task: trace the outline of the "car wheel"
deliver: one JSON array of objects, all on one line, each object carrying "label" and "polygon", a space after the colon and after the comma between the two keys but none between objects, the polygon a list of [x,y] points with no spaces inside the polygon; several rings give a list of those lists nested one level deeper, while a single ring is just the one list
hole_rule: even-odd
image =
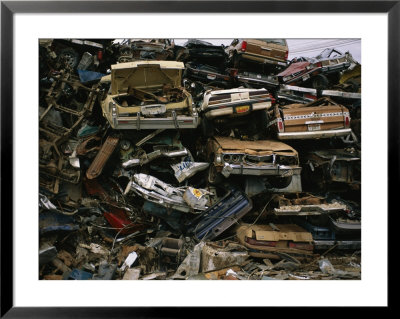
[{"label": "car wheel", "polygon": [[59,54],[59,59],[63,59],[72,69],[75,69],[77,66],[79,62],[79,55],[77,51],[76,51],[72,48],[68,47],[61,50]]},{"label": "car wheel", "polygon": [[314,89],[319,90],[323,90],[327,88],[328,88],[329,84],[329,80],[328,79],[325,75],[321,74],[318,74],[313,80],[312,85]]},{"label": "car wheel", "polygon": [[214,126],[213,122],[206,117],[204,116],[201,121],[201,127],[202,135],[206,137],[212,137],[214,134]]}]

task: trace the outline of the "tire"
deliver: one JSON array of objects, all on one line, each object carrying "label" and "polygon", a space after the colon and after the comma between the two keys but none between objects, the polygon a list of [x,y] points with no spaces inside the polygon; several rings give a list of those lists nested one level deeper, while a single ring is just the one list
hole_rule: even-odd
[{"label": "tire", "polygon": [[74,69],[78,66],[80,57],[77,51],[76,51],[72,48],[69,47],[62,49],[58,55],[60,60],[63,59],[64,59],[69,66],[73,69]]},{"label": "tire", "polygon": [[322,74],[320,74],[316,76],[315,77],[313,80],[312,83],[313,88],[317,90],[323,90],[328,88],[329,86],[329,82],[328,78],[324,75]]},{"label": "tire", "polygon": [[210,120],[205,116],[204,115],[201,121],[201,131],[203,136],[206,137],[212,137],[214,134],[214,125],[212,121],[213,120]]}]

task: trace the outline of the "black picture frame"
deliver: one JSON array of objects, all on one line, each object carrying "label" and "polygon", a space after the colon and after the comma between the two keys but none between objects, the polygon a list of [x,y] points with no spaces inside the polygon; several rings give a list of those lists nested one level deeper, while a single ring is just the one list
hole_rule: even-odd
[{"label": "black picture frame", "polygon": [[[1,1],[1,282],[1,317],[10,318],[85,318],[166,317],[178,317],[187,316],[187,309],[175,307],[165,308],[95,307],[36,307],[14,307],[13,302],[13,202],[13,141],[13,114],[10,110],[13,103],[13,23],[14,13],[118,13],[135,12],[144,13],[149,12],[170,13],[221,13],[225,12],[252,13],[258,12],[277,13],[388,13],[388,158],[388,211],[392,208],[399,184],[399,133],[400,127],[397,122],[399,118],[400,66],[399,60],[400,46],[400,0],[392,1],[316,1],[312,0],[304,1],[269,1],[94,1]],[[388,225],[394,224],[389,221]]]}]

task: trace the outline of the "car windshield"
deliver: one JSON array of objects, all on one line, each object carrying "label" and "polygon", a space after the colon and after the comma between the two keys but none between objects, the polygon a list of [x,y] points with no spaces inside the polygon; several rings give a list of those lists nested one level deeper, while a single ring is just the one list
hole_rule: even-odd
[{"label": "car windshield", "polygon": [[262,41],[276,44],[283,45],[283,46],[286,45],[286,40],[284,39],[256,39]]}]

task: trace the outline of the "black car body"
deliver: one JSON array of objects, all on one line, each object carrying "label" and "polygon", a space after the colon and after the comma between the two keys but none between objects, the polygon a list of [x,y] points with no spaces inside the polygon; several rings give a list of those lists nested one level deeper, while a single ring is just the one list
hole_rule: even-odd
[{"label": "black car body", "polygon": [[235,76],[238,70],[234,69],[228,69],[220,68],[209,65],[202,64],[194,62],[189,62],[185,64],[186,69],[183,76],[193,81],[197,81],[221,88],[232,88],[235,83]]},{"label": "black car body", "polygon": [[194,61],[200,63],[215,66],[225,66],[227,62],[227,55],[222,45],[214,45],[208,42],[196,39],[189,39],[183,46],[184,50],[179,53],[176,60],[184,62]]}]

